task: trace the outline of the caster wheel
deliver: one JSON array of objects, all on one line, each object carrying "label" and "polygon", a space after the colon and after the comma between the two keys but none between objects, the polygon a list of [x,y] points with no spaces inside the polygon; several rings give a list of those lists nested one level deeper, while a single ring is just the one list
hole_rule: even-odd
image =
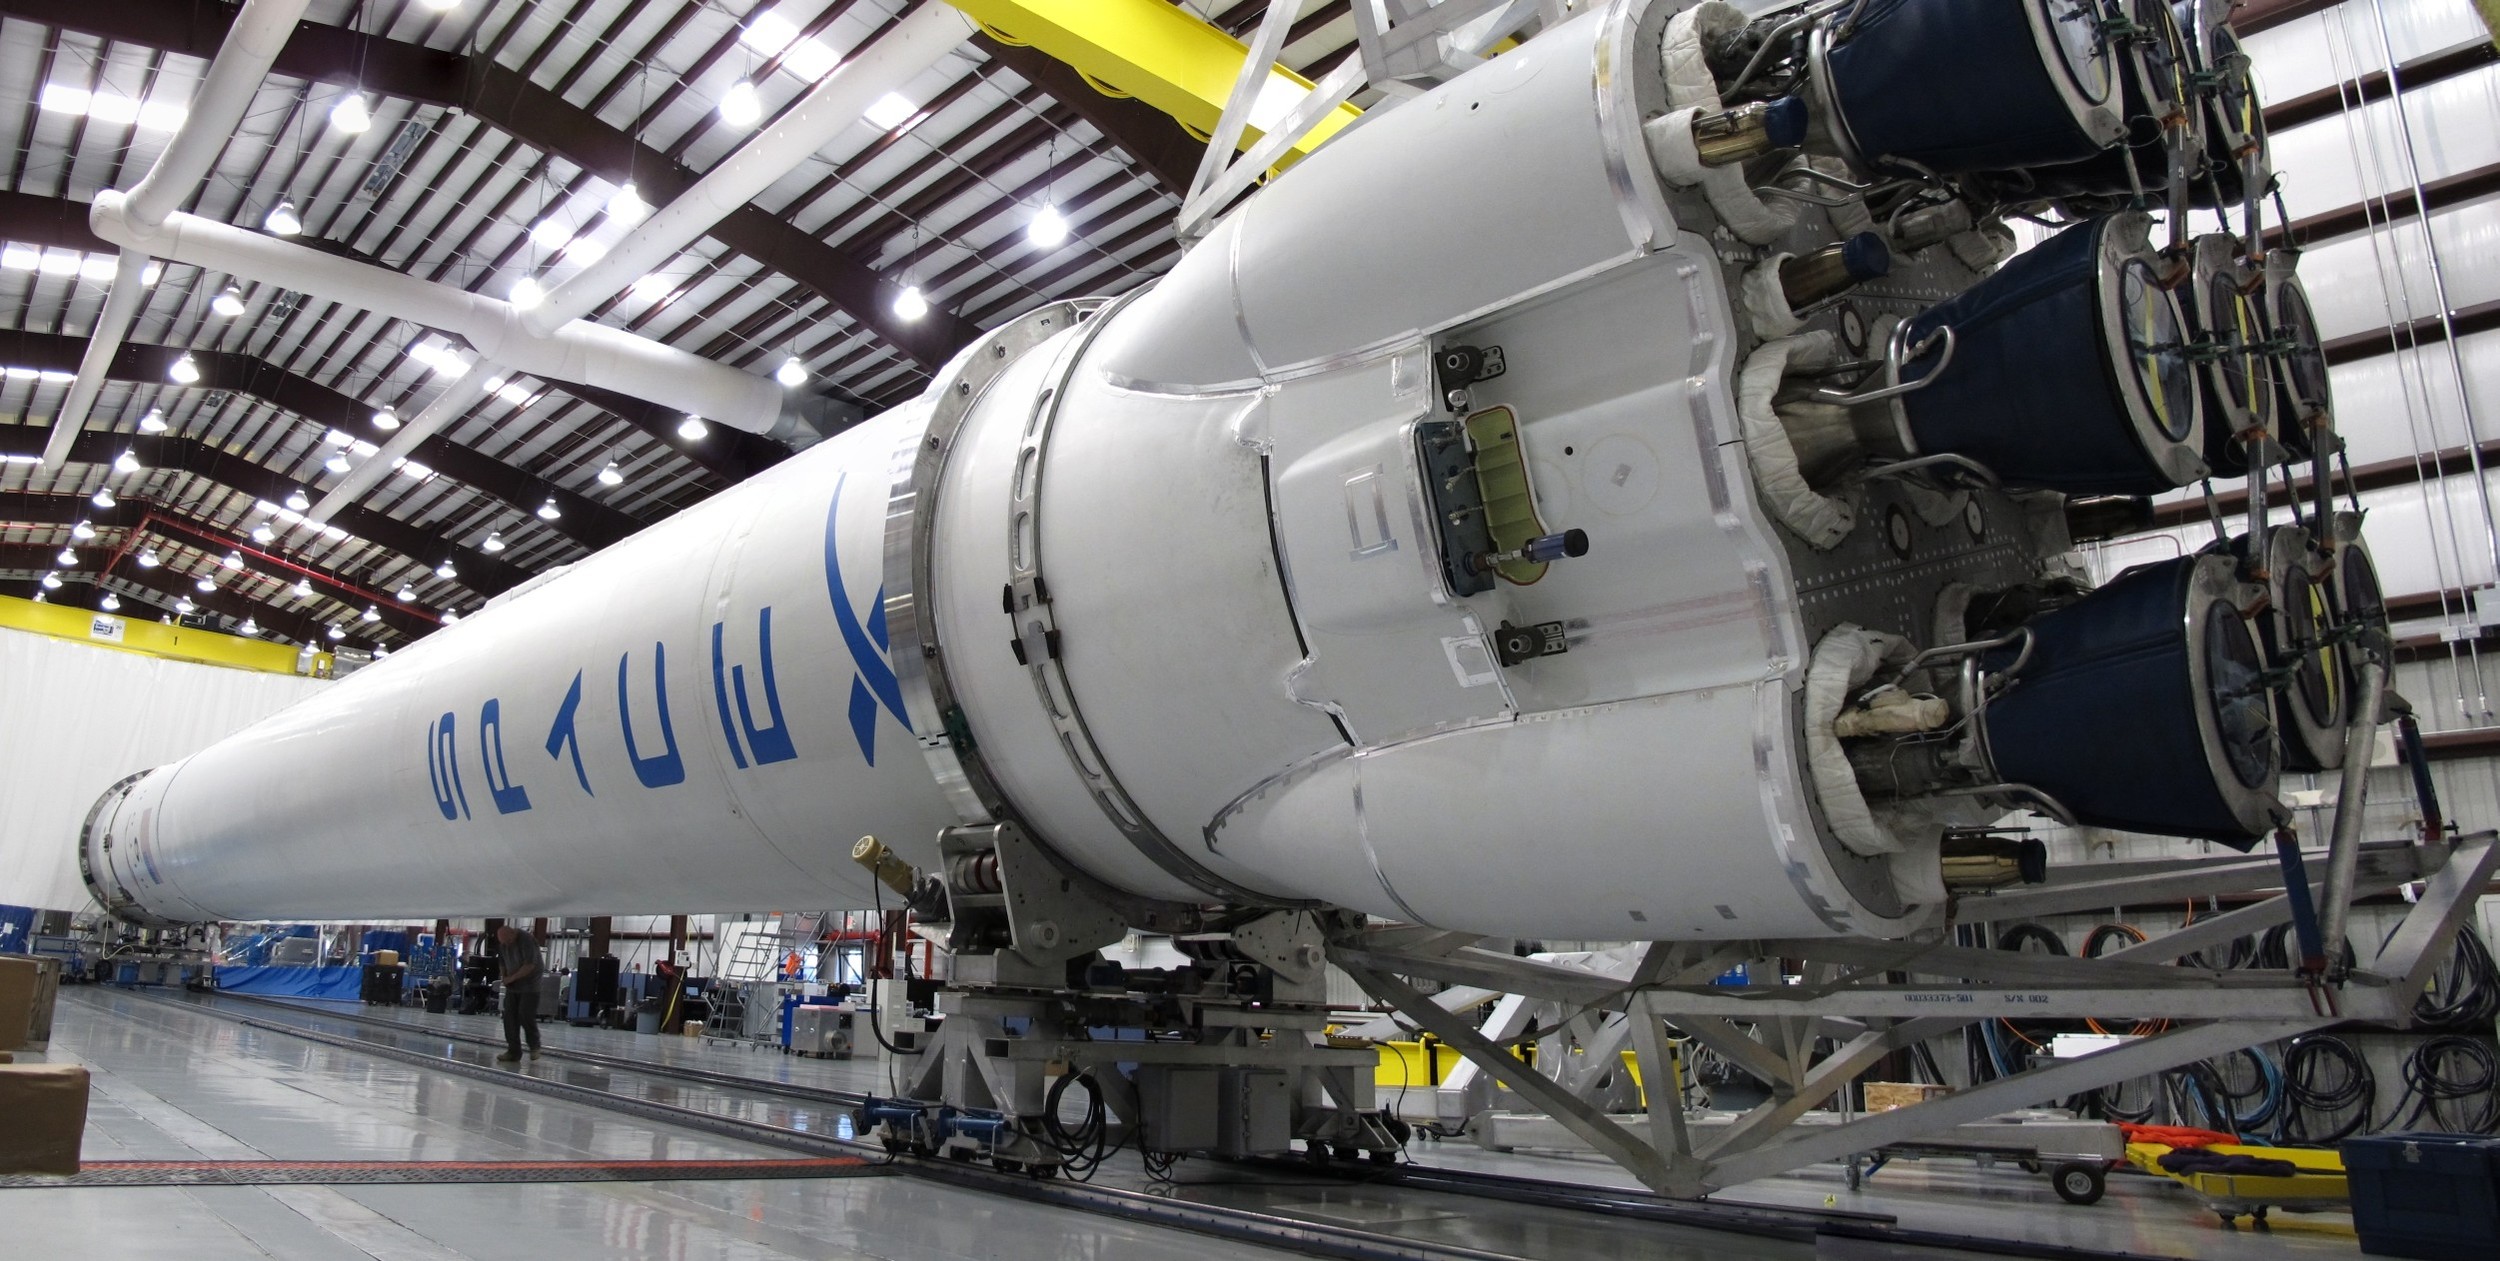
[{"label": "caster wheel", "polygon": [[1059,1171],[1059,1166],[1052,1164],[1036,1164],[1027,1166],[1027,1171],[1031,1177],[1037,1180],[1048,1180],[1056,1177]]},{"label": "caster wheel", "polygon": [[2105,1171],[2097,1165],[2070,1162],[2058,1166],[2051,1175],[2054,1188],[2062,1200],[2077,1205],[2090,1205],[2102,1198],[2105,1190]]},{"label": "caster wheel", "polygon": [[2041,1173],[2043,1168],[2040,1162],[2034,1159],[2024,1159],[2017,1162],[2019,1169],[2028,1174],[2037,1175]]},{"label": "caster wheel", "polygon": [[1397,1164],[1397,1153],[1393,1151],[1370,1151],[1364,1154],[1369,1162],[1376,1165],[1389,1166]]},{"label": "caster wheel", "polygon": [[1317,1167],[1326,1168],[1331,1164],[1331,1155],[1327,1144],[1317,1141],[1307,1143],[1304,1153],[1305,1162]]}]

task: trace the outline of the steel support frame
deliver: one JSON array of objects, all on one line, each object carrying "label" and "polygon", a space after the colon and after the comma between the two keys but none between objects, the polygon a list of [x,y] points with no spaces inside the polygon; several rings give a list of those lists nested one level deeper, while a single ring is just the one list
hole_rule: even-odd
[{"label": "steel support frame", "polygon": [[[2428,870],[2419,898],[2378,960],[2329,989],[2293,976],[2226,974],[2164,962],[2290,916],[2284,894],[2100,959],[2052,959],[1923,943],[1847,938],[1698,944],[1657,942],[1627,978],[1495,954],[1404,926],[1341,935],[1331,946],[1331,960],[1407,1021],[1430,1032],[1663,1195],[1690,1196],[1893,1143],[2355,1018],[2401,1025],[2500,863],[2495,833],[2482,831],[2415,858],[2411,870]],[[1977,1023],[2016,1014],[2161,1018],[2172,1028],[2097,1053],[2032,1069],[1921,1103],[1832,1125],[1798,1126],[1797,1122],[1890,1053]],[[1647,1136],[1635,1134],[1553,1076],[1529,1067],[1459,1014],[1430,1001],[1417,979],[1525,996],[1581,1013],[1624,1012],[1649,1096]],[[1698,1139],[1686,1125],[1666,1051],[1671,1026],[1769,1084],[1771,1097],[1725,1127]],[[1698,983],[1724,966],[1730,953],[1805,959],[1805,985],[1719,988]],[[2389,859],[2375,878],[2347,888],[2371,888],[2408,864]],[[1815,1057],[1814,1038],[1836,1031],[1838,1046]]]}]

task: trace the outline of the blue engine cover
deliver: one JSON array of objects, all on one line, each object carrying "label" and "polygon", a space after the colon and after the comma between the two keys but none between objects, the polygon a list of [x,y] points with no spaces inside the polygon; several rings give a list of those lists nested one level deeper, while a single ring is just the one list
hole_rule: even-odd
[{"label": "blue engine cover", "polygon": [[[2236,814],[2217,776],[2236,775],[2252,789],[2273,778],[2271,703],[2262,690],[2215,717],[2228,746],[2236,739],[2257,775],[2251,778],[2209,753],[2198,711],[2214,702],[2198,691],[2191,673],[2190,653],[2213,649],[2190,641],[2191,623],[2224,641],[2219,681],[2225,690],[2243,685],[2259,671],[2255,642],[2227,603],[2210,618],[2191,617],[2190,581],[2199,556],[2187,556],[2130,571],[2075,604],[2033,619],[2034,652],[2015,683],[1987,707],[1988,738],[1999,775],[2049,792],[2087,825],[2215,840],[2246,850],[2259,838]],[[1996,670],[2009,665],[2013,654],[2002,649],[1988,663]]]},{"label": "blue engine cover", "polygon": [[1829,91],[1862,158],[1879,167],[1887,157],[1906,158],[1943,174],[2080,162],[2101,150],[2051,76],[2068,72],[2043,60],[2026,9],[2053,0],[1869,0],[1848,38],[1828,53]]},{"label": "blue engine cover", "polygon": [[[2154,494],[2179,485],[2146,450],[2115,374],[2102,316],[2100,243],[2110,219],[2078,224],[2016,258],[1981,283],[1911,319],[1910,343],[1915,346],[1941,325],[1951,326],[1958,345],[1952,364],[1933,384],[1900,399],[1919,452],[1963,454],[1991,468],[2010,487],[2053,489],[2072,494]],[[1942,358],[1933,353],[1904,367],[1905,380],[1924,379]]]}]

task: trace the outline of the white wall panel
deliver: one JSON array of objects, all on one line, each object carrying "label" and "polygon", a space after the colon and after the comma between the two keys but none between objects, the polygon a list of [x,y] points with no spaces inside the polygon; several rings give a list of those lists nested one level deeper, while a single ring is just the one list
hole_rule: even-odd
[{"label": "white wall panel", "polygon": [[[2375,331],[2438,315],[2437,291],[2419,220],[2407,218],[2378,231],[2339,238],[2307,249],[2298,270],[2311,296],[2323,337],[2328,340]],[[2459,311],[2500,297],[2500,198],[2483,198],[2437,212],[2430,221],[2451,307]],[[2500,121],[2500,103],[2495,103],[2493,118]]]},{"label": "white wall panel", "polygon": [[[2355,54],[2370,67],[2378,64],[2382,55],[2372,0],[2353,0],[2328,11],[2244,37],[2244,46],[2254,61],[2262,99],[2278,102],[2322,90],[2353,76],[2350,63]],[[2384,0],[2387,33],[2399,63],[2488,38],[2471,0]]]},{"label": "white wall panel", "polygon": [[0,903],[73,910],[91,902],[78,874],[75,846],[85,814],[107,787],[125,775],[176,760],[331,685],[306,678],[194,664],[99,648],[22,631],[0,629]]},{"label": "white wall panel", "polygon": [[[2492,548],[2483,505],[2470,476],[2453,476],[2436,483],[2407,485],[2365,492],[2358,497],[2366,514],[2363,537],[2380,572],[2383,588],[2393,598],[2452,588],[2483,586],[2493,582]],[[2096,580],[2104,580],[2130,568],[2203,548],[2215,539],[2211,524],[2199,522],[2083,548]],[[2487,470],[2486,479],[2495,498],[2500,498],[2500,470]],[[2234,534],[2244,529],[2245,512],[2225,518]],[[2269,515],[2276,523],[2288,523],[2289,513],[2279,509]]]},{"label": "white wall panel", "polygon": [[[2350,113],[2334,115],[2274,134],[2269,138],[2287,209],[2294,220],[2347,207],[2365,198],[2409,188],[2414,172],[2405,162],[2392,102],[2379,100]],[[2426,183],[2500,162],[2500,69],[2488,66],[2405,92],[2405,114],[2419,149],[2420,178]],[[2368,73],[2376,63],[2362,63],[2355,73]]]}]

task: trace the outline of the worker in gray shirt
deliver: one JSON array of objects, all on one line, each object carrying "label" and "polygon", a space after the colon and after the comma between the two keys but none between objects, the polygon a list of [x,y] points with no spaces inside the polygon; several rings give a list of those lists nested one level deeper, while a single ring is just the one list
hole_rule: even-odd
[{"label": "worker in gray shirt", "polygon": [[499,1063],[518,1063],[522,1057],[525,1031],[529,1058],[538,1059],[541,1049],[541,1035],[537,1024],[538,978],[544,966],[540,948],[532,934],[506,923],[496,930],[504,989],[501,1012],[508,1051],[496,1058]]}]

